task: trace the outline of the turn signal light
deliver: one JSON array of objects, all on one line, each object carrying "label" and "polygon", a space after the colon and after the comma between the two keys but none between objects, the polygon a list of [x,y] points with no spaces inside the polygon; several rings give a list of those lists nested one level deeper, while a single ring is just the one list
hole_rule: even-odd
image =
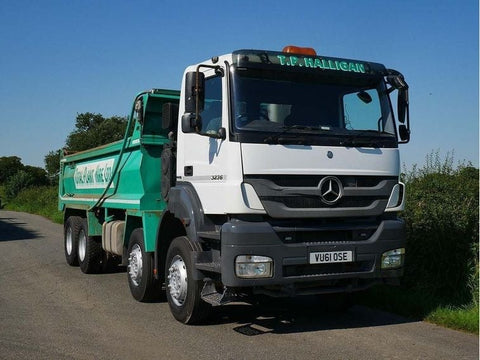
[{"label": "turn signal light", "polygon": [[289,45],[283,48],[282,52],[287,53],[300,54],[304,55],[315,56],[317,55],[315,50],[313,48],[307,47],[301,47]]}]

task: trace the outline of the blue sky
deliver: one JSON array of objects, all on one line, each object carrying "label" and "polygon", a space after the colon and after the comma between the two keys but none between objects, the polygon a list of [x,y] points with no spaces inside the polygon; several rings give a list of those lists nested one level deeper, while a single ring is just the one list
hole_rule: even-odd
[{"label": "blue sky", "polygon": [[453,149],[456,161],[466,159],[478,167],[479,105],[479,74],[478,1],[405,0],[322,1],[318,0],[282,1],[185,1],[173,0],[137,1],[66,0],[18,1],[0,0],[0,156],[19,156],[24,164],[44,167],[43,159],[48,152],[62,147],[67,135],[73,130],[77,112],[95,112],[107,116],[128,114],[133,96],[139,91],[156,87],[179,89],[183,70],[187,65],[242,48],[280,50],[286,44],[314,47],[320,55],[351,58],[379,62],[402,72],[410,86],[412,139],[409,144],[401,146],[402,162],[423,164],[426,155],[438,149],[443,156]]}]

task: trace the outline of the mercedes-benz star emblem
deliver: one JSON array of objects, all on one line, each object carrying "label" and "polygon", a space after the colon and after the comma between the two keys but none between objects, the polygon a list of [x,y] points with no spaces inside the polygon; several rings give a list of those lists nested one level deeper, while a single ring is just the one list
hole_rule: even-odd
[{"label": "mercedes-benz star emblem", "polygon": [[319,184],[320,194],[321,199],[325,204],[329,205],[333,205],[341,199],[343,195],[343,187],[340,180],[336,177],[332,176],[327,176],[322,179]]}]

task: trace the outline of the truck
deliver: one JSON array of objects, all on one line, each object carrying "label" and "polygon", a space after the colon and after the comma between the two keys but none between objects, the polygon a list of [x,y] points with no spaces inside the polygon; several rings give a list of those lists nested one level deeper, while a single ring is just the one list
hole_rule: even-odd
[{"label": "truck", "polygon": [[165,295],[174,318],[187,325],[204,321],[213,306],[265,297],[291,297],[305,295],[337,294],[339,300],[379,283],[395,284],[402,275],[405,255],[405,224],[398,214],[404,209],[405,187],[400,180],[399,144],[407,143],[410,138],[408,85],[401,73],[378,63],[318,55],[313,48],[288,46],[281,51],[239,50],[189,66],[184,71],[180,90],[153,89],[139,93],[134,99],[123,140],[60,157],[59,208],[64,214],[64,250],[67,263],[89,273],[99,272],[111,263],[125,266],[131,295],[138,301],[150,301]]}]

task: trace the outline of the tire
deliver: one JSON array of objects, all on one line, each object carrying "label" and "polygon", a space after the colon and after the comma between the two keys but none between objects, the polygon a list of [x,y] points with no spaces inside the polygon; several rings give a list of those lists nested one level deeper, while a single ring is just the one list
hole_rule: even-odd
[{"label": "tire", "polygon": [[205,302],[201,298],[201,293],[203,281],[194,280],[193,275],[192,262],[192,255],[193,249],[187,237],[183,236],[174,239],[170,245],[167,254],[165,268],[165,280],[166,296],[173,316],[179,321],[185,324],[196,324],[202,322],[210,315],[211,305]]},{"label": "tire", "polygon": [[78,257],[78,238],[81,225],[83,221],[81,217],[77,216],[71,216],[66,219],[64,230],[64,249],[66,261],[68,265],[73,266],[79,266]]},{"label": "tire", "polygon": [[144,302],[149,302],[155,300],[159,297],[161,290],[160,284],[154,279],[153,270],[153,261],[152,254],[145,252],[143,229],[137,228],[132,233],[130,237],[128,249],[128,261],[127,272],[129,287],[132,295],[137,301]]},{"label": "tire", "polygon": [[78,237],[78,259],[80,268],[82,272],[86,274],[99,273],[102,268],[103,260],[104,259],[102,246],[101,245],[101,237],[96,237],[88,236],[88,227],[86,219],[82,219]]}]

